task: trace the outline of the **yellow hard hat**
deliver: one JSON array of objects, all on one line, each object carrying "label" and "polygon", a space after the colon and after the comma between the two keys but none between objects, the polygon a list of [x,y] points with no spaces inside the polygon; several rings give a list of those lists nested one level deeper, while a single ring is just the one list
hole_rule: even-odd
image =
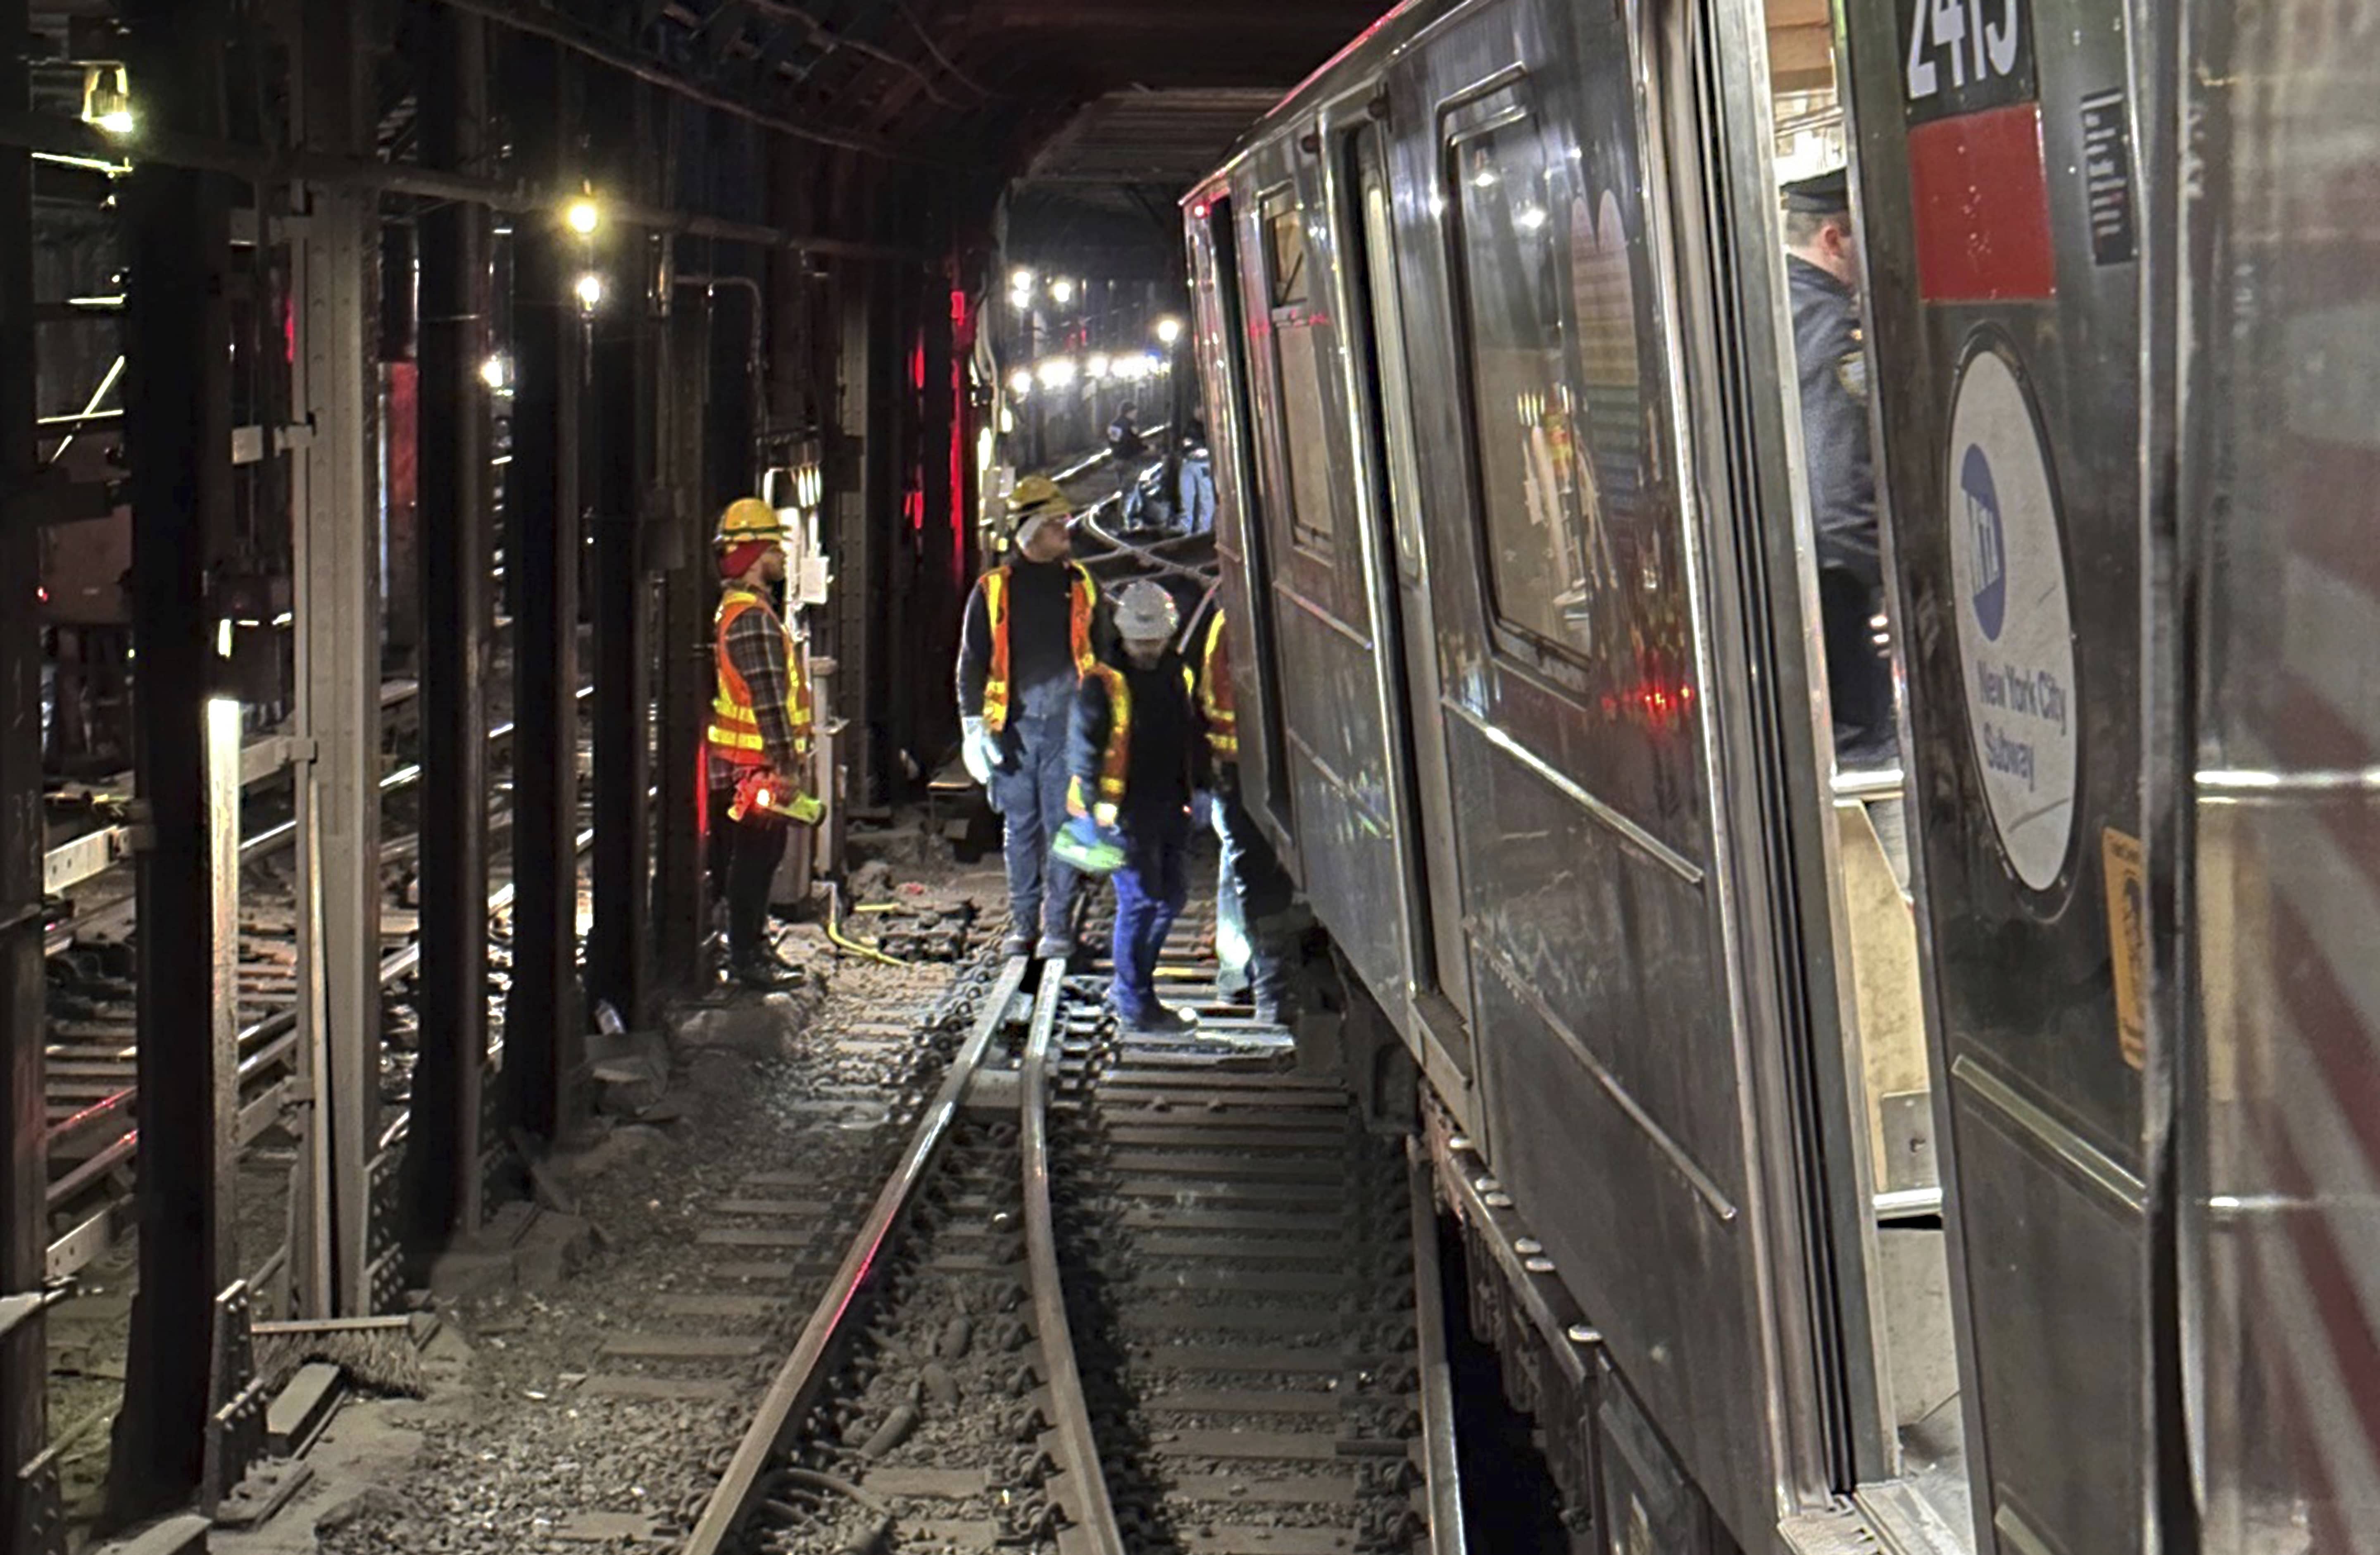
[{"label": "yellow hard hat", "polygon": [[713,544],[724,548],[758,541],[780,541],[786,533],[777,512],[759,498],[743,498],[730,504],[722,513]]},{"label": "yellow hard hat", "polygon": [[1009,508],[1021,529],[1028,520],[1071,516],[1071,504],[1062,489],[1050,477],[1029,474],[1017,481],[1009,497]]}]

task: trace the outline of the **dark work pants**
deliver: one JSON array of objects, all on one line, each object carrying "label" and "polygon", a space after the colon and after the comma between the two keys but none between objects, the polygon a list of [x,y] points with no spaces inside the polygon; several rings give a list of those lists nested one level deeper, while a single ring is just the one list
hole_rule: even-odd
[{"label": "dark work pants", "polygon": [[1145,1020],[1158,1009],[1155,972],[1160,950],[1186,901],[1189,824],[1186,813],[1168,810],[1152,816],[1127,815],[1123,820],[1125,864],[1112,876],[1116,912],[1111,953],[1114,969],[1110,1002],[1126,1024]]},{"label": "dark work pants", "polygon": [[993,807],[1003,819],[1006,875],[1011,902],[1011,932],[1029,936],[1037,931],[1052,938],[1070,936],[1077,883],[1077,871],[1051,856],[1050,848],[1067,820],[1065,746],[1069,706],[1062,702],[1054,711],[1039,716],[1019,715],[1003,733],[1002,745],[1009,756],[1008,769],[994,773],[989,789]]},{"label": "dark work pants", "polygon": [[731,962],[739,963],[764,956],[770,949],[767,934],[771,883],[788,844],[788,827],[783,821],[741,822],[729,819],[735,790],[727,787],[711,791],[710,811],[711,825],[710,858],[714,895],[723,895],[728,905],[728,934]]},{"label": "dark work pants", "polygon": [[1879,609],[1875,594],[1862,579],[1843,569],[1822,569],[1819,577],[1825,654],[1838,766],[1847,771],[1890,767],[1898,754],[1890,662],[1876,644],[1870,621]]},{"label": "dark work pants", "polygon": [[1213,827],[1220,843],[1218,893],[1217,947],[1220,966],[1217,985],[1225,993],[1251,992],[1259,1004],[1278,1005],[1286,979],[1285,957],[1270,921],[1287,907],[1291,895],[1276,864],[1264,850],[1256,822],[1234,792],[1219,792],[1213,796]]}]

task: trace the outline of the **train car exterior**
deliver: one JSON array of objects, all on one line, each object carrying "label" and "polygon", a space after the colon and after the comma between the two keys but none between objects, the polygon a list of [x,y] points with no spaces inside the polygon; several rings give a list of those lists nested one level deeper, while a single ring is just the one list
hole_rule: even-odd
[{"label": "train car exterior", "polygon": [[[1361,985],[1416,1062],[1440,1181],[1509,1287],[1474,1308],[1520,1314],[1536,1354],[1512,1361],[1554,1437],[1577,1440],[1594,1548],[1621,1555],[1729,1550],[2380,1551],[2371,1131],[2355,1109],[2380,1050],[2371,836],[2380,690],[2338,665],[2380,662],[2372,460],[2380,389],[2373,186],[2347,175],[2380,148],[2380,95],[2367,91],[2380,5],[2145,7],[2119,0],[1799,1],[1408,0],[1280,107],[1184,204],[1251,800]],[[1777,185],[1782,24],[1816,16],[1847,121],[1866,260],[1864,310],[1906,769],[1876,779],[1832,771]],[[2182,178],[2181,123],[2235,161]]]}]

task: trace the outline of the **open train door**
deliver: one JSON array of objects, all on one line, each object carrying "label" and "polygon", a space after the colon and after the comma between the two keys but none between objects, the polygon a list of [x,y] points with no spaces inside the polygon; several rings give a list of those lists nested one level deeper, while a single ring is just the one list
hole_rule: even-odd
[{"label": "open train door", "polygon": [[2144,708],[2142,504],[2143,146],[2167,112],[2122,0],[1848,0],[1844,26],[1880,439],[1917,857],[1914,869],[1930,1014],[1937,1136],[1946,1143],[1951,1273],[1978,1546],[2008,1555],[2113,1555],[2143,1548],[2149,1197],[2144,1140],[2145,920],[2150,893],[2143,806]]}]

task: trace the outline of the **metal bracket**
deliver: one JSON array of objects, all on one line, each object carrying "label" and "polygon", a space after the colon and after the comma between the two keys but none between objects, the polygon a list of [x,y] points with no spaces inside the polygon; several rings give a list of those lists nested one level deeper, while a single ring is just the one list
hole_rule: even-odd
[{"label": "metal bracket", "polygon": [[211,1518],[246,1476],[250,1465],[262,1454],[265,1439],[265,1391],[254,1369],[251,1327],[252,1305],[249,1285],[243,1279],[225,1288],[214,1301],[210,1390],[211,1411],[206,1430],[200,1508]]},{"label": "metal bracket", "polygon": [[57,1469],[58,1452],[53,1446],[29,1461],[17,1471],[15,1490],[16,1527],[8,1531],[14,1538],[12,1549],[32,1555],[63,1555],[65,1549],[65,1523]]}]

